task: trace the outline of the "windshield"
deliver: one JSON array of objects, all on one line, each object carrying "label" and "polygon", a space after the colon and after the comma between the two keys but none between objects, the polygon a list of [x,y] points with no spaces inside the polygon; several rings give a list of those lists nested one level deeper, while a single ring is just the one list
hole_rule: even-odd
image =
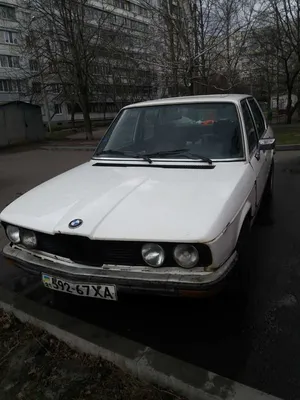
[{"label": "windshield", "polygon": [[125,109],[120,113],[100,143],[96,151],[95,156],[105,155],[105,157],[128,157],[132,156],[139,157],[147,156],[157,158],[170,158],[175,159],[190,154],[195,158],[198,154],[200,158],[207,158],[217,160],[243,158],[244,154],[240,125],[236,107],[232,102],[202,103],[150,106]]}]

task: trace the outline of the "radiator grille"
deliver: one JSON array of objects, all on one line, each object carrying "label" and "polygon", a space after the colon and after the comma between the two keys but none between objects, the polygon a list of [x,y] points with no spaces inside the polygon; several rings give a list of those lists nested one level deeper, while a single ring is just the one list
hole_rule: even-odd
[{"label": "radiator grille", "polygon": [[[38,243],[38,249],[46,252],[68,258],[77,263],[100,267],[104,264],[123,265],[146,265],[141,255],[141,248],[145,242],[92,240],[86,237],[71,235],[65,235],[61,234],[51,235],[36,232]],[[209,248],[205,245],[196,245],[199,252],[199,266],[206,266],[211,264],[211,253]],[[159,243],[164,249],[167,255],[163,266],[177,266],[172,256],[175,243]]]}]

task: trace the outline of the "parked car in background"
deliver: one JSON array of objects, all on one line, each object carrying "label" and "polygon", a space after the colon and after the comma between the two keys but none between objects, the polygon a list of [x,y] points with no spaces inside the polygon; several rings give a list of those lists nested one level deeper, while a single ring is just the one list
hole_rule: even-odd
[{"label": "parked car in background", "polygon": [[123,292],[174,295],[209,294],[222,286],[233,272],[243,269],[242,263],[237,263],[240,242],[251,226],[264,197],[271,196],[273,185],[275,139],[256,100],[248,95],[213,95],[163,99],[130,105],[121,110],[97,148],[91,160],[31,190],[5,208],[0,216],[9,241],[3,251],[4,255],[26,270],[40,275],[43,284],[48,288],[80,296],[114,300]]}]

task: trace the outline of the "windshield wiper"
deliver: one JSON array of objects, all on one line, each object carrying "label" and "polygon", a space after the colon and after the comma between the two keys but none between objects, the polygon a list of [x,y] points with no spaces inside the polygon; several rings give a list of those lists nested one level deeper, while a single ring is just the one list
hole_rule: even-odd
[{"label": "windshield wiper", "polygon": [[97,154],[97,156],[106,155],[118,155],[142,159],[146,161],[150,164],[152,164],[152,157],[162,157],[166,156],[175,155],[178,157],[191,158],[189,159],[201,160],[210,164],[212,164],[212,160],[210,158],[190,152],[186,147],[181,149],[169,150],[163,151],[159,151],[154,153],[148,154],[144,154],[136,153],[129,151],[109,150],[105,150]]},{"label": "windshield wiper", "polygon": [[211,165],[212,164],[212,160],[210,158],[187,151],[188,152],[186,152],[182,154],[178,154],[178,156],[180,156],[192,159],[200,159],[205,162],[206,162]]},{"label": "windshield wiper", "polygon": [[189,149],[185,148],[181,149],[180,149],[165,151],[160,151],[155,153],[147,154],[146,155],[146,156],[151,158],[153,157],[166,156],[170,155],[174,155],[187,158],[194,159],[201,159],[201,160],[210,164],[212,164],[212,160],[210,158],[200,155],[190,152]]},{"label": "windshield wiper", "polygon": [[97,154],[97,156],[106,155],[117,155],[126,156],[134,158],[139,158],[144,160],[151,164],[152,162],[151,158],[147,155],[145,155],[128,151],[124,151],[112,150],[105,150],[100,153]]}]

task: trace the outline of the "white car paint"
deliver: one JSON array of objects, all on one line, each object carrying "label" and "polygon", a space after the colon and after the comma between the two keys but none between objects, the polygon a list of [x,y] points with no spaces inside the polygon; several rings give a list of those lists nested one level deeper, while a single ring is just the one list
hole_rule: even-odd
[{"label": "white car paint", "polygon": [[86,236],[92,239],[129,240],[178,242],[208,242],[214,240],[238,212],[240,205],[238,199],[247,197],[254,185],[255,177],[252,169],[247,162],[227,163],[217,163],[214,169],[168,169],[157,167],[146,168],[145,164],[133,168],[92,166],[97,162],[92,161],[59,176],[35,188],[13,202],[1,213],[1,220],[18,226],[52,234],[58,233],[70,233],[69,222],[74,219],[79,218],[85,222],[71,234]]},{"label": "white car paint", "polygon": [[188,104],[206,102],[231,102],[239,106],[240,101],[249,96],[240,94],[219,94],[215,95],[206,95],[188,96],[172,98],[165,98],[156,100],[152,100],[138,103],[131,104],[123,108],[125,109],[139,107],[146,107],[162,105],[184,104]]}]

